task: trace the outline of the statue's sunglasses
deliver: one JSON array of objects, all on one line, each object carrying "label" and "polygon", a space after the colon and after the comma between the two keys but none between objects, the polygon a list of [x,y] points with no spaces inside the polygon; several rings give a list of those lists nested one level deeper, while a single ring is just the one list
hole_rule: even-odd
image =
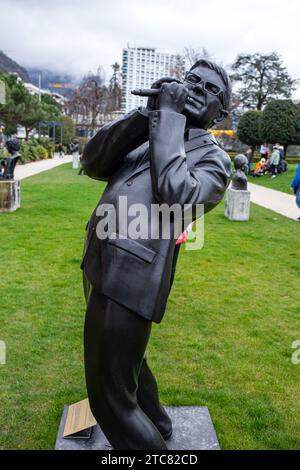
[{"label": "statue's sunglasses", "polygon": [[191,72],[187,72],[185,75],[184,80],[189,83],[196,86],[196,87],[201,86],[206,92],[210,94],[218,97],[222,105],[224,106],[223,92],[222,91],[218,86],[210,82],[206,81],[205,81],[199,76]]}]

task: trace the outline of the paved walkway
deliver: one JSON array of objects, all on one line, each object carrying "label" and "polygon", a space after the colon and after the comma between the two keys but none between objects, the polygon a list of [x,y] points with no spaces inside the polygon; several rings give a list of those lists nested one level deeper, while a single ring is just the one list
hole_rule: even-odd
[{"label": "paved walkway", "polygon": [[291,219],[296,220],[300,215],[300,211],[296,204],[295,200],[295,196],[276,190],[257,185],[256,184],[248,183],[248,188],[251,193],[251,202],[259,205],[265,208],[270,209],[282,215]]},{"label": "paved walkway", "polygon": [[61,158],[60,159],[56,153],[54,158],[33,162],[23,164],[18,164],[15,169],[14,176],[15,179],[21,180],[27,177],[32,176],[47,170],[51,169],[64,163],[71,162],[73,156],[67,155]]}]

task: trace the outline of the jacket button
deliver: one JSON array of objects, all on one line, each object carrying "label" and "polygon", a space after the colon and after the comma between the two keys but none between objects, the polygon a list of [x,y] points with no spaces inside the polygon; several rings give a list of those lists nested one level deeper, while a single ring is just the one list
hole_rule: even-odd
[{"label": "jacket button", "polygon": [[127,184],[127,186],[131,186],[133,184],[132,181],[128,181]]}]

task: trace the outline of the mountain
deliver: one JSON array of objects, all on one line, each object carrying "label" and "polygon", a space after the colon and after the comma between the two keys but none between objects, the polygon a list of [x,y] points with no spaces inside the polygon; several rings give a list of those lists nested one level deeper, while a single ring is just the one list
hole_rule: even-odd
[{"label": "mountain", "polygon": [[23,81],[28,82],[30,82],[30,78],[26,69],[10,58],[2,51],[0,49],[0,71],[6,73],[16,73],[21,77]]},{"label": "mountain", "polygon": [[[55,89],[48,85],[55,84],[70,85],[68,84],[74,85],[79,83],[73,76],[69,74],[56,72],[46,69],[42,69],[31,67],[27,68],[30,78],[30,80],[34,85],[39,86],[39,75],[41,78],[41,89],[48,89],[55,92]],[[56,91],[62,94],[70,90],[66,88],[60,88],[56,90]]]},{"label": "mountain", "polygon": [[66,73],[61,73],[51,70],[33,67],[27,67],[26,69],[13,60],[9,57],[2,51],[0,51],[0,72],[9,73],[17,73],[21,78],[24,82],[28,82],[33,84],[39,87],[39,77],[41,77],[41,88],[59,92],[61,94],[65,94],[71,90],[63,87],[59,88],[48,87],[52,84],[73,85],[79,84],[77,79],[70,74]]}]

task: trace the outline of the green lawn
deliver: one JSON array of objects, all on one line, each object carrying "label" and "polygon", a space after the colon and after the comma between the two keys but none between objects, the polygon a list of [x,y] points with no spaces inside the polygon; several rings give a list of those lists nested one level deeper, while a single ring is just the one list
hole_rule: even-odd
[{"label": "green lawn", "polygon": [[[177,275],[164,320],[160,325],[154,325],[147,357],[158,379],[162,403],[170,405],[208,405],[222,449],[300,449],[300,398],[299,385],[300,367],[292,364],[292,342],[300,339],[299,240],[299,225],[268,210],[253,205],[250,223],[233,223],[223,217],[223,204],[205,218],[205,247],[200,251],[181,252]],[[0,449],[53,449],[63,406],[86,397],[84,378],[82,338],[84,315],[84,301],[81,286],[81,273],[79,269],[85,225],[105,185],[76,175],[68,164],[22,181],[22,208],[13,214],[0,214],[0,230],[2,254],[0,312],[0,339],[7,343],[7,365],[0,365]]]},{"label": "green lawn", "polygon": [[289,164],[287,172],[278,175],[272,179],[270,175],[265,175],[261,177],[253,177],[249,176],[248,178],[249,182],[257,184],[288,193],[289,194],[294,194],[290,190],[290,186],[293,179],[295,175],[298,164]]}]

